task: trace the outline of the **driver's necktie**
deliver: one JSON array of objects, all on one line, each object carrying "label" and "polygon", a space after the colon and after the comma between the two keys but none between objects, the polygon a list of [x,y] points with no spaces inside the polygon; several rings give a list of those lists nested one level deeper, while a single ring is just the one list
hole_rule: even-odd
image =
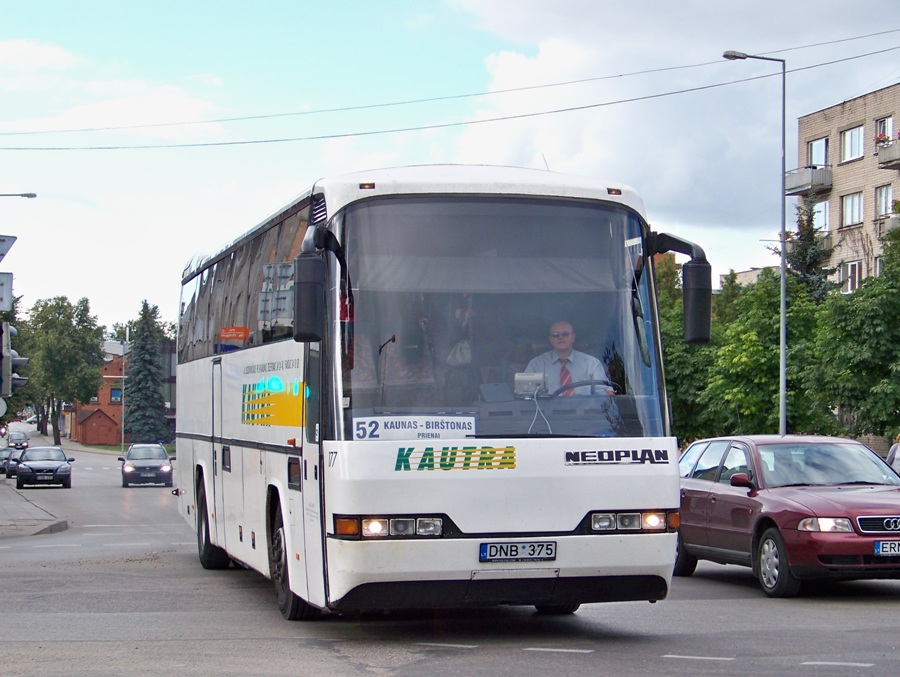
[{"label": "driver's necktie", "polygon": [[[570,385],[572,382],[572,377],[567,367],[568,359],[566,358],[560,358],[560,386],[563,387]],[[560,394],[563,396],[569,396],[573,395],[573,388],[568,388]]]}]

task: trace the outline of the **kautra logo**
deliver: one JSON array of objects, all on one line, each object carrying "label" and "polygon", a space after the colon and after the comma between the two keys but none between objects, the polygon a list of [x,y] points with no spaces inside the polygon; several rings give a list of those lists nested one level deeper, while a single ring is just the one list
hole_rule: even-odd
[{"label": "kautra logo", "polygon": [[303,401],[304,383],[298,379],[286,382],[277,375],[242,385],[241,422],[246,425],[303,426]]},{"label": "kautra logo", "polygon": [[503,470],[516,468],[516,448],[511,446],[505,447],[445,447],[439,450],[429,447],[419,451],[414,447],[402,447],[398,449],[394,471],[459,470]]}]

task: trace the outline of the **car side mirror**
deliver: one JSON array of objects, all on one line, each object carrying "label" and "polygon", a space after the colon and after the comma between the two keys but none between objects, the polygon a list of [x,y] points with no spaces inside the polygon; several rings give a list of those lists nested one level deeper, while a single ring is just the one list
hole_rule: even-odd
[{"label": "car side mirror", "polygon": [[117,458],[117,461],[121,462],[125,462],[125,458],[120,456],[120,457]]},{"label": "car side mirror", "polygon": [[175,455],[171,455],[168,460],[171,462],[176,460],[176,456]]},{"label": "car side mirror", "polygon": [[736,487],[743,487],[751,489],[751,490],[756,488],[748,473],[736,473],[730,477],[730,485]]},{"label": "car side mirror", "polygon": [[67,457],[67,462],[72,463],[76,462],[74,457],[69,457],[68,459]]}]

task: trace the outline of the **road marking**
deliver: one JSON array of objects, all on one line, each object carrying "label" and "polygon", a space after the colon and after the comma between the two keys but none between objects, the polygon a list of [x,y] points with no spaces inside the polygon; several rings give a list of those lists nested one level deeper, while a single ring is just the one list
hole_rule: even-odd
[{"label": "road marking", "polygon": [[580,653],[585,654],[594,652],[594,650],[563,649],[555,648],[530,647],[522,649],[525,651],[546,652],[567,653]]},{"label": "road marking", "polygon": [[132,547],[137,546],[146,547],[152,544],[148,542],[137,542],[135,543],[112,543],[102,544],[106,547],[121,547],[125,546],[128,547]]},{"label": "road marking", "polygon": [[46,545],[33,545],[32,548],[64,548],[68,547],[73,548],[79,548],[83,546],[80,544],[48,544]]},{"label": "road marking", "polygon": [[850,667],[872,667],[876,664],[872,663],[840,662],[818,661],[808,661],[806,662],[802,662],[801,665],[807,666],[827,666]]},{"label": "road marking", "polygon": [[666,654],[661,657],[666,658],[672,658],[688,660],[722,661],[734,661],[735,657],[721,657],[705,656],[683,655]]},{"label": "road marking", "polygon": [[425,646],[437,648],[446,648],[469,649],[474,649],[478,648],[478,645],[451,644],[447,643],[436,643],[420,642],[416,645]]}]

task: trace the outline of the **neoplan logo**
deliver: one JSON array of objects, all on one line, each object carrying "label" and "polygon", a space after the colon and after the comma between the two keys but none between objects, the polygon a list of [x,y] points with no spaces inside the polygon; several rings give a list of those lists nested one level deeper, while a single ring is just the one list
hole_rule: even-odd
[{"label": "neoplan logo", "polygon": [[573,451],[565,451],[565,465],[589,465],[622,464],[669,464],[669,451],[664,449],[624,449],[622,450]]}]

